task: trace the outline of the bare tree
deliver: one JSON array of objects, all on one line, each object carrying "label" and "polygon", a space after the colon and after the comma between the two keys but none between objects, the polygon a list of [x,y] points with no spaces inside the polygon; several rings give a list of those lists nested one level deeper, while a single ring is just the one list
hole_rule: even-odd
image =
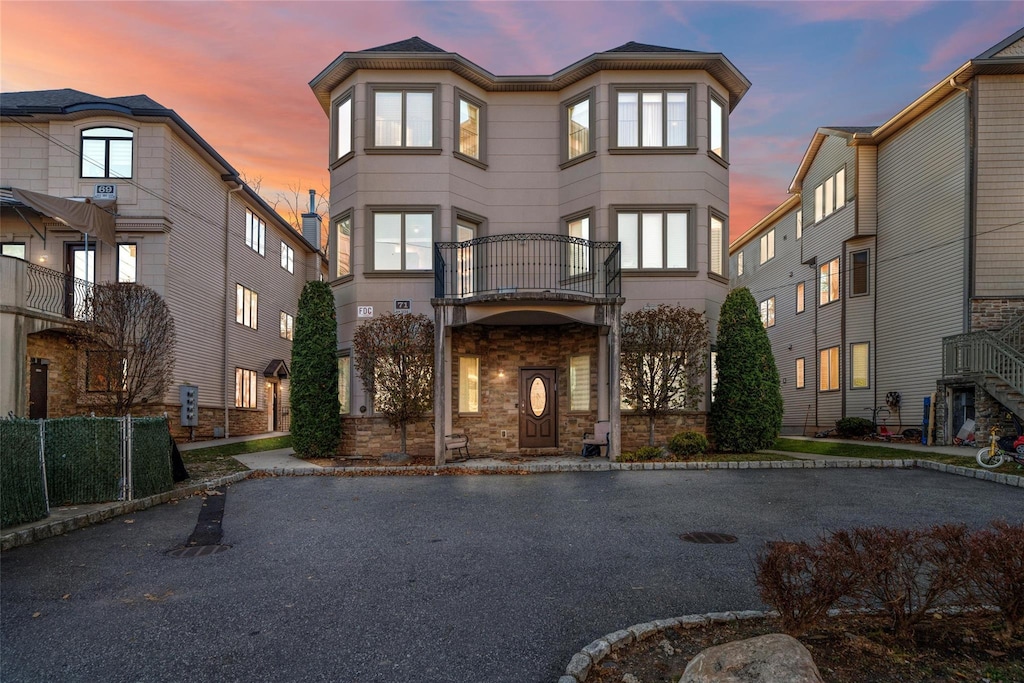
[{"label": "bare tree", "polygon": [[630,313],[623,315],[620,371],[621,375],[623,400],[639,414],[648,416],[649,426],[649,445],[654,445],[655,421],[657,417],[673,410],[694,409],[702,398],[708,348],[708,325],[704,316],[693,309],[664,304]]},{"label": "bare tree", "polygon": [[[276,199],[272,205],[297,231],[302,232],[302,214],[310,213],[309,190],[315,188],[310,188],[303,180],[296,183],[289,183],[285,192],[277,192]],[[326,186],[322,185],[314,200],[313,213],[323,215],[329,212],[329,191]],[[283,204],[283,209],[277,208]]]},{"label": "bare tree", "polygon": [[127,415],[136,404],[161,398],[170,381],[175,362],[176,337],[174,320],[166,303],[157,292],[145,286],[133,283],[106,283],[94,286],[88,301],[89,311],[83,334],[86,344],[86,387],[107,410],[117,415]]},{"label": "bare tree", "polygon": [[263,182],[263,175],[255,176],[249,176],[245,171],[239,171],[239,177],[243,183],[251,188],[255,192],[259,195]]},{"label": "bare tree", "polygon": [[356,366],[364,388],[372,402],[374,411],[383,414],[392,426],[401,429],[401,452],[406,453],[407,424],[425,416],[433,406],[434,323],[427,316],[419,315],[386,313],[381,316],[365,322],[356,328],[353,343]]}]

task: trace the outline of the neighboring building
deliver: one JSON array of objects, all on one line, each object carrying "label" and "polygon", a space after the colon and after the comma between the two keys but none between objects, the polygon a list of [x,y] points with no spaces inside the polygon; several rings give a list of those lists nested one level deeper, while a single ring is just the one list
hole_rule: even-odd
[{"label": "neighboring building", "polygon": [[[435,408],[432,420],[410,427],[411,450],[444,456],[444,434],[465,433],[474,453],[578,453],[583,435],[599,420],[611,421],[611,456],[646,443],[646,422],[620,407],[619,342],[621,314],[652,304],[679,304],[705,313],[714,335],[720,306],[728,292],[729,114],[748,90],[750,82],[722,55],[631,43],[586,58],[548,76],[495,76],[458,55],[416,38],[359,52],[344,52],[310,83],[331,123],[330,157],[331,179],[330,280],[337,304],[344,452],[392,451],[398,437],[374,411],[352,369],[351,340],[360,318],[398,309],[428,315],[436,322]],[[707,400],[698,410],[673,414],[658,424],[660,440],[683,428],[703,429]]]},{"label": "neighboring building", "polygon": [[825,127],[816,131],[792,182],[789,198],[730,245],[732,285],[748,287],[760,303],[780,374],[785,405],[784,433],[805,433],[833,427],[841,417],[872,418],[874,408],[886,406],[892,392],[900,394],[900,410],[888,419],[889,428],[922,426],[924,399],[936,392],[938,441],[949,442],[968,418],[978,419],[979,433],[1006,411],[1024,418],[1024,182],[1024,28],[952,73],[884,124],[865,128]]},{"label": "neighboring building", "polygon": [[[76,310],[94,282],[139,282],[162,294],[176,320],[177,344],[173,382],[161,400],[135,412],[167,413],[178,437],[189,433],[180,427],[179,384],[198,386],[199,420],[195,436],[252,434],[288,428],[288,369],[291,352],[291,332],[303,283],[321,276],[318,249],[300,235],[239,178],[239,174],[177,114],[145,96],[105,98],[67,89],[0,94],[0,185],[3,189],[0,217],[2,298],[0,412],[35,418],[88,414],[95,406],[95,392],[106,390],[103,379],[90,372],[89,355],[75,348]],[[95,223],[108,231],[98,239],[68,226],[80,212],[91,212]],[[84,204],[100,192],[117,198]],[[319,226],[310,223],[311,240],[318,241]],[[45,196],[20,195],[19,189]]]}]

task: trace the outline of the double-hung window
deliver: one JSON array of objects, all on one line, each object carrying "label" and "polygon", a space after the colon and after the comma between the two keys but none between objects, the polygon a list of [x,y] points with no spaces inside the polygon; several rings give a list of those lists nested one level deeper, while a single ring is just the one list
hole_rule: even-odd
[{"label": "double-hung window", "polygon": [[803,221],[802,218],[802,209],[798,209],[795,214],[796,232],[796,239],[798,240],[802,238]]},{"label": "double-hung window", "polygon": [[[619,86],[611,86],[613,123],[611,150],[676,151],[693,149],[691,105],[693,101],[693,86],[664,87],[660,86],[642,87]],[[724,128],[718,143],[724,144]]]},{"label": "double-hung window", "polygon": [[725,161],[728,157],[728,106],[726,100],[722,98],[713,90],[709,88],[709,151]]},{"label": "double-hung window", "polygon": [[434,215],[433,211],[383,211],[371,211],[373,227],[373,269],[377,271],[429,271],[433,269],[432,252]]},{"label": "double-hung window", "polygon": [[594,90],[590,89],[562,103],[561,108],[561,144],[562,150],[560,156],[563,165],[592,156],[595,152],[594,143],[595,117]]},{"label": "double-hung window", "polygon": [[869,388],[869,343],[852,343],[850,348],[851,356],[851,369],[850,385],[852,389]]},{"label": "double-hung window", "polygon": [[248,209],[246,209],[246,227],[245,241],[246,245],[261,255],[265,255],[265,247],[266,225],[265,221]]},{"label": "double-hung window", "polygon": [[338,395],[340,414],[347,415],[350,411],[351,365],[351,355],[343,355],[338,358]]},{"label": "double-hung window", "polygon": [[280,315],[280,337],[289,340],[293,340],[294,332],[294,316],[282,311]]},{"label": "double-hung window", "polygon": [[569,370],[570,411],[590,411],[590,355],[575,355],[570,357]]},{"label": "double-hung window", "polygon": [[455,89],[457,113],[454,138],[456,142],[455,156],[476,165],[485,166],[486,158],[486,107],[484,102],[467,94],[460,90]]},{"label": "double-hung window", "polygon": [[138,274],[137,265],[138,261],[137,254],[137,245],[133,243],[119,243],[117,246],[118,255],[117,272],[117,281],[124,283],[132,283],[137,282]]},{"label": "double-hung window", "polygon": [[737,276],[742,276],[744,273],[744,262],[743,253],[741,250],[737,255],[736,263],[737,271]]},{"label": "double-hung window", "polygon": [[81,134],[81,178],[132,178],[134,132],[129,130],[113,127],[97,127],[83,130]]},{"label": "double-hung window", "polygon": [[819,391],[834,391],[840,388],[839,346],[819,350]]},{"label": "double-hung window", "polygon": [[691,211],[684,208],[619,210],[617,214],[618,240],[621,244],[621,268],[626,269],[694,269],[693,257],[695,236],[690,226]]},{"label": "double-hung window", "polygon": [[838,170],[834,175],[827,178],[815,188],[815,223],[821,220],[844,206],[846,202],[846,190],[845,167]]},{"label": "double-hung window", "polygon": [[281,244],[281,267],[288,271],[290,273],[294,273],[294,250],[289,246],[283,242]]},{"label": "double-hung window", "polygon": [[840,259],[837,257],[824,264],[819,267],[819,305],[825,305],[839,299],[840,279]]},{"label": "double-hung window", "polygon": [[258,309],[258,296],[256,292],[249,289],[240,284],[236,284],[236,322],[247,326],[253,329],[257,329]]},{"label": "double-hung window", "polygon": [[775,297],[771,297],[760,302],[760,312],[763,325],[766,329],[775,326]]},{"label": "double-hung window", "polygon": [[802,357],[795,359],[795,389],[803,389],[805,386],[805,359]]},{"label": "double-hung window", "polygon": [[760,237],[760,258],[759,262],[762,264],[774,258],[775,254],[775,232],[774,228]]},{"label": "double-hung window", "polygon": [[347,215],[335,220],[335,277],[343,277],[351,274],[351,238],[352,232],[351,215]]},{"label": "double-hung window", "polygon": [[725,259],[728,251],[725,244],[726,238],[725,220],[712,212],[709,219],[709,248],[710,246],[709,257],[708,272],[714,274],[725,277],[726,273]]},{"label": "double-hung window", "polygon": [[866,250],[862,250],[851,253],[852,266],[851,268],[850,291],[849,296],[860,296],[869,294],[869,252]]},{"label": "double-hung window", "polygon": [[352,90],[349,90],[333,103],[333,109],[334,123],[333,132],[334,154],[333,161],[344,159],[353,153],[353,113]]},{"label": "double-hung window", "polygon": [[805,282],[800,282],[796,284],[796,313],[802,313],[805,309]]},{"label": "double-hung window", "polygon": [[480,413],[480,358],[473,356],[459,356],[459,413]]},{"label": "double-hung window", "polygon": [[438,88],[434,86],[397,86],[378,84],[369,86],[371,96],[369,100],[371,111],[368,118],[370,129],[368,136],[372,143],[371,149],[398,149],[439,151],[438,120]]},{"label": "double-hung window", "polygon": [[235,383],[236,381],[235,394],[235,407],[244,408],[256,408],[258,395],[257,390],[257,375],[255,371],[241,368],[236,368]]}]

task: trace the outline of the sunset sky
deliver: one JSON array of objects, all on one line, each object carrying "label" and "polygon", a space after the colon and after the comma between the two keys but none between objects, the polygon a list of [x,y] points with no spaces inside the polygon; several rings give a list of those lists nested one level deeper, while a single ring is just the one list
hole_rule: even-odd
[{"label": "sunset sky", "polygon": [[731,233],[735,238],[783,200],[794,171],[816,127],[831,125],[864,126],[882,123],[957,67],[1024,26],[1024,1],[948,2],[467,2],[61,2],[0,0],[0,92],[71,88],[106,97],[145,94],[177,112],[247,178],[262,177],[261,193],[271,202],[291,185],[320,189],[327,186],[328,124],[307,83],[343,51],[356,51],[416,36],[468,59],[497,75],[549,74],[587,56],[632,41],[725,54],[754,84],[731,116]]}]

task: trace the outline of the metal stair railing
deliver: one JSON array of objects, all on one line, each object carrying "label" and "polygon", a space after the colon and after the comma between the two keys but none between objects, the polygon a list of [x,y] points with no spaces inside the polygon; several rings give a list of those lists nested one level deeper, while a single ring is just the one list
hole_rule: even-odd
[{"label": "metal stair railing", "polygon": [[982,331],[943,338],[943,376],[974,374],[995,376],[1005,382],[1016,392],[1024,394],[1024,355],[991,332]]}]

